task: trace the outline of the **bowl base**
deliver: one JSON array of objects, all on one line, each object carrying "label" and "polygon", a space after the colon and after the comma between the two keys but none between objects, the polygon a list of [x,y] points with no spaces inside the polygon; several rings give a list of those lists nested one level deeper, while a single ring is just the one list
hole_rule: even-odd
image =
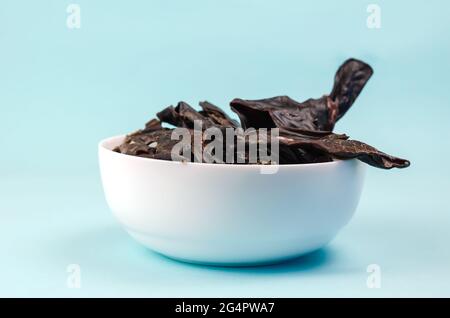
[{"label": "bowl base", "polygon": [[172,248],[170,248],[159,239],[155,237],[128,229],[126,229],[130,236],[150,250],[158,254],[173,260],[185,263],[208,266],[221,267],[249,267],[273,265],[276,264],[289,261],[306,255],[323,248],[332,238],[325,238],[316,239],[316,244],[310,245],[297,250],[295,253],[287,253],[283,255],[271,256],[262,257],[262,256],[250,258],[246,257],[244,260],[240,260],[230,257],[230,260],[222,259],[218,261],[203,255],[202,256],[196,255],[192,257],[179,256],[183,254],[186,255],[185,251],[182,252]]}]

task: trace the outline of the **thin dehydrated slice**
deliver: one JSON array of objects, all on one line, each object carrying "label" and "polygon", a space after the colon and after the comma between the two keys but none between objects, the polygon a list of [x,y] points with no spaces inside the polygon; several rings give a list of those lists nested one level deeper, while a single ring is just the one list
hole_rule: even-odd
[{"label": "thin dehydrated slice", "polygon": [[271,98],[256,100],[245,100],[238,98],[232,100],[230,104],[231,108],[240,118],[242,128],[246,129],[251,127],[256,129],[263,128],[270,128],[277,127],[270,114],[270,111],[287,108],[293,110],[299,107],[301,104],[287,96],[279,96]]},{"label": "thin dehydrated slice", "polygon": [[161,126],[161,122],[157,119],[152,119],[146,123],[145,127],[146,128],[141,131],[144,133],[159,130],[164,128]]},{"label": "thin dehydrated slice", "polygon": [[235,128],[240,126],[238,122],[236,120],[232,119],[220,108],[207,101],[203,101],[198,104],[202,107],[202,111],[198,112],[202,115],[210,119],[216,125],[218,125],[224,127],[231,127]]},{"label": "thin dehydrated slice", "polygon": [[329,116],[329,106],[328,104],[329,100],[327,96],[324,96],[318,99],[309,99],[302,103],[301,102],[297,108],[288,107],[270,110],[269,113],[276,126],[282,128],[310,130],[330,131],[334,128],[334,123]]},{"label": "thin dehydrated slice", "polygon": [[170,106],[161,111],[162,112],[157,113],[157,117],[163,122],[170,124],[177,127],[189,128],[194,129],[194,121],[198,120],[203,122],[208,127],[214,124],[209,119],[198,112],[188,104],[182,101],[177,104],[177,107]]},{"label": "thin dehydrated slice", "polygon": [[354,59],[349,59],[340,66],[335,76],[334,86],[330,95],[325,95],[317,99],[309,99],[301,103],[294,100],[287,96],[280,96],[268,99],[254,100],[250,100],[234,99],[230,104],[233,111],[237,113],[244,128],[251,127],[258,128],[262,127],[297,128],[311,130],[327,130],[332,131],[336,122],[345,114],[359,95],[365,85],[372,75],[373,71],[369,65],[361,61]]},{"label": "thin dehydrated slice", "polygon": [[136,133],[127,136],[122,144],[118,148],[118,152],[125,154],[165,160],[172,160],[171,155],[172,148],[178,141],[171,139],[172,129],[165,128],[144,133]]},{"label": "thin dehydrated slice", "polygon": [[353,104],[370,78],[373,74],[373,69],[368,64],[356,59],[347,59],[339,68],[335,76],[334,85],[330,97],[333,102],[337,104],[338,110],[335,121],[339,120],[348,110]]},{"label": "thin dehydrated slice", "polygon": [[279,128],[279,132],[285,135],[298,136],[296,137],[312,138],[310,139],[320,138],[332,135],[337,136],[339,136],[339,138],[347,138],[349,137],[344,134],[334,134],[330,131],[312,130],[303,129],[297,128]]},{"label": "thin dehydrated slice", "polygon": [[255,128],[269,128],[278,127],[311,130],[332,130],[334,126],[334,121],[329,118],[329,109],[335,107],[331,100],[326,96],[316,99],[309,99],[301,104],[287,96],[278,96],[273,98],[257,100],[250,100],[234,99],[230,104],[233,111],[237,113],[244,128],[252,127]]},{"label": "thin dehydrated slice", "polygon": [[291,147],[310,148],[317,150],[338,159],[351,159],[356,158],[372,166],[385,169],[398,168],[406,168],[411,164],[408,160],[392,156],[380,151],[375,148],[357,140],[350,140],[335,134],[329,134],[331,135],[318,139],[311,139],[280,135],[280,142]]},{"label": "thin dehydrated slice", "polygon": [[147,145],[143,142],[138,140],[129,140],[128,142],[124,142],[117,148],[114,150],[117,152],[130,155],[139,156],[145,154],[149,154],[149,149]]}]

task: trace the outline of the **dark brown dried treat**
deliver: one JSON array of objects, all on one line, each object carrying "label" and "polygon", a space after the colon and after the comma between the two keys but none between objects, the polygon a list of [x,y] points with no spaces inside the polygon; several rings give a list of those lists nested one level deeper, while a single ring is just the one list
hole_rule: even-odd
[{"label": "dark brown dried treat", "polygon": [[287,96],[280,96],[272,98],[259,100],[250,100],[234,99],[230,104],[233,111],[237,113],[244,128],[249,127],[259,128],[264,127],[295,128],[310,130],[327,130],[332,131],[336,122],[344,115],[354,102],[373,73],[373,71],[370,66],[363,62],[355,59],[349,59],[339,68],[335,76],[334,86],[330,96],[325,95],[318,99],[309,99],[301,103],[294,100]]},{"label": "dark brown dried treat", "polygon": [[300,164],[315,163],[328,162],[333,161],[333,158],[325,153],[319,152],[314,149],[308,149],[308,150],[297,147],[291,147],[281,143],[279,145],[279,164]]},{"label": "dark brown dried treat", "polygon": [[354,59],[349,59],[342,64],[335,75],[334,86],[330,94],[330,98],[333,103],[337,104],[338,110],[335,122],[341,118],[348,110],[352,105],[370,78],[373,74],[373,69],[367,64],[361,61]]},{"label": "dark brown dried treat", "polygon": [[277,127],[292,128],[310,130],[331,131],[334,126],[334,121],[330,120],[329,113],[328,96],[323,96],[322,98],[316,99],[310,99],[298,105],[299,107],[292,109],[288,109],[284,108],[273,110],[270,113],[272,119]]},{"label": "dark brown dried treat", "polygon": [[332,130],[334,126],[334,122],[329,122],[329,107],[330,100],[326,95],[319,99],[310,99],[302,103],[296,101],[287,96],[280,96],[272,98],[259,100],[250,100],[234,99],[230,104],[233,111],[237,113],[244,128],[250,127],[259,128],[272,128],[277,127],[292,128],[310,130]]},{"label": "dark brown dried treat", "polygon": [[170,124],[176,127],[190,128],[193,129],[194,127],[194,121],[197,120],[204,122],[206,124],[213,125],[209,120],[194,109],[186,103],[181,101],[177,105],[176,107],[170,106],[161,111],[162,112],[157,113],[157,117],[163,122]]},{"label": "dark brown dried treat", "polygon": [[138,156],[146,154],[149,154],[149,146],[144,143],[138,140],[128,140],[128,142],[124,142],[117,148],[118,152],[130,155]]},{"label": "dark brown dried treat", "polygon": [[203,110],[199,112],[202,115],[210,119],[216,125],[224,127],[231,127],[236,128],[240,126],[240,124],[235,120],[230,118],[223,110],[209,102],[205,101],[199,103]]},{"label": "dark brown dried treat", "polygon": [[118,148],[119,152],[125,154],[158,159],[171,160],[171,151],[173,147],[178,141],[171,139],[172,130],[164,128],[165,129],[155,130],[148,132],[140,131],[127,136],[122,144]]},{"label": "dark brown dried treat", "polygon": [[[139,136],[146,133],[163,129],[163,128],[160,121],[156,119],[151,119],[150,121],[146,123],[146,125],[144,129],[138,130],[126,136],[126,137],[123,143],[125,144],[129,142],[135,136]],[[123,152],[120,150],[120,146],[112,150],[118,152]],[[130,152],[132,152],[131,149]]]},{"label": "dark brown dried treat", "polygon": [[334,134],[330,131],[310,130],[294,128],[279,128],[279,132],[286,135],[294,136],[313,139],[320,138],[328,136],[333,135],[340,138],[347,138],[349,137],[344,134]]},{"label": "dark brown dried treat", "polygon": [[199,103],[202,108],[202,111],[197,111],[185,102],[179,102],[176,107],[170,106],[166,108],[161,112],[157,113],[157,117],[162,121],[177,127],[180,127],[192,129],[194,128],[194,121],[201,121],[203,128],[216,127],[214,126],[227,127],[239,127],[239,123],[231,118],[218,107],[206,101]]},{"label": "dark brown dried treat", "polygon": [[[404,168],[409,166],[409,161],[388,155],[364,143],[354,140],[349,140],[345,134],[335,134],[330,132],[280,129],[279,164],[315,163],[332,161],[333,158],[342,159],[349,159],[356,158],[373,166],[386,169],[397,168]],[[161,129],[148,132],[140,131],[127,136],[125,140],[116,151],[126,154],[150,158],[166,160],[172,160],[171,150],[178,140],[171,140],[173,129]],[[256,131],[244,136],[240,135],[236,136],[233,144],[234,152],[233,163],[250,163],[248,150],[253,141],[249,136],[256,133]],[[210,162],[203,158],[203,149],[211,141],[205,140],[202,134],[200,152],[196,152],[193,139],[191,139],[191,149],[189,158],[185,158],[180,155],[179,160],[202,162]],[[244,142],[246,151],[242,153],[237,153],[237,140]],[[223,156],[221,162],[226,162],[225,154],[228,146],[224,141]],[[223,126],[220,130],[223,136],[227,135]],[[258,157],[256,163],[262,163]],[[195,131],[190,130],[192,137]],[[243,162],[237,159],[241,158]],[[270,148],[270,141],[268,147]]]},{"label": "dark brown dried treat", "polygon": [[146,123],[145,128],[143,131],[145,134],[145,132],[149,132],[162,129],[161,122],[157,119],[152,119]]},{"label": "dark brown dried treat", "polygon": [[[168,160],[172,160],[172,154],[171,154],[173,147],[179,142],[176,140],[171,140],[172,130],[164,130],[164,133],[161,133],[157,135],[157,139],[152,143],[148,145],[151,146],[156,146],[156,148],[152,157],[152,158],[157,159]],[[190,158],[181,158],[181,157],[176,160],[190,160]]]},{"label": "dark brown dried treat", "polygon": [[333,134],[317,139],[311,139],[289,136],[280,134],[280,143],[293,147],[299,147],[303,149],[307,149],[311,148],[338,159],[351,159],[356,158],[372,166],[385,169],[398,168],[405,168],[409,166],[410,162],[404,159],[394,157],[382,152],[371,146],[356,140],[349,140],[347,136]]},{"label": "dark brown dried treat", "polygon": [[[266,99],[254,100],[234,99],[230,104],[233,111],[239,115],[242,129],[279,128],[279,156],[278,160],[280,164],[314,163],[331,161],[335,159],[347,159],[356,158],[373,166],[386,169],[407,167],[410,163],[406,160],[388,155],[362,142],[351,140],[344,134],[332,134],[335,124],[350,108],[374,72],[369,65],[356,59],[349,59],[342,64],[336,73],[333,88],[330,95],[325,95],[317,99],[309,99],[301,103],[286,96],[280,96]],[[185,102],[179,102],[176,107],[169,106],[157,114],[158,119],[153,119],[147,123],[145,128],[128,135],[122,144],[113,151],[149,158],[172,160],[172,147],[180,141],[171,139],[172,129],[161,127],[161,121],[177,127],[188,128],[193,136],[194,121],[202,121],[202,129],[214,127],[221,131],[223,135],[206,140],[204,135],[201,136],[201,149],[195,149],[193,137],[191,139],[190,158],[181,157],[176,159],[206,162],[202,150],[214,140],[226,136],[226,128],[238,128],[239,124],[218,107],[206,101],[200,103],[202,110],[197,111]],[[228,162],[229,158],[225,158],[227,150],[233,149],[233,163],[252,163],[249,157],[249,148],[254,146],[255,140],[248,138],[248,134],[235,136],[232,146],[223,141],[223,162]],[[238,142],[245,145],[244,153],[236,151]],[[265,164],[267,159],[257,158],[257,163]],[[267,150],[271,152],[270,142]],[[250,132],[251,135],[258,132]]]},{"label": "dark brown dried treat", "polygon": [[274,128],[276,126],[271,116],[270,111],[284,108],[293,110],[301,106],[300,104],[287,96],[278,96],[272,98],[257,100],[244,100],[237,98],[230,102],[231,109],[239,116],[242,128],[246,129],[251,127],[256,129],[263,128]]}]

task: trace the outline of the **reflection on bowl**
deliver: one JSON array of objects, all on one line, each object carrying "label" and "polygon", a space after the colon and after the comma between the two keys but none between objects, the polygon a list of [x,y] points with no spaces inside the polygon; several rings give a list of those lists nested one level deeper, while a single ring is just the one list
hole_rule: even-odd
[{"label": "reflection on bowl", "polygon": [[216,265],[251,265],[272,263],[296,257],[320,248],[329,242],[352,217],[359,201],[364,179],[365,166],[357,160],[337,161],[313,164],[279,165],[276,173],[270,174],[261,173],[260,165],[235,165],[174,162],[137,157],[117,153],[111,150],[121,143],[124,135],[103,140],[99,145],[99,157],[102,182],[107,202],[116,217],[129,234],[139,242],[157,252],[176,259],[197,263]]}]

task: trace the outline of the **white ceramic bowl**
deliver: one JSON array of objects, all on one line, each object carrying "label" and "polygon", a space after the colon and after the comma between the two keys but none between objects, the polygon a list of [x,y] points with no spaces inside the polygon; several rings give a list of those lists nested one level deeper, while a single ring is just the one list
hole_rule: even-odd
[{"label": "white ceramic bowl", "polygon": [[99,145],[99,156],[101,175],[107,203],[119,221],[130,235],[144,245],[157,252],[176,259],[192,262],[216,265],[251,265],[277,262],[296,257],[320,248],[327,244],[351,218],[357,206],[363,185],[365,166],[357,160],[339,161],[315,164],[281,165],[275,174],[262,174],[259,165],[235,165],[174,162],[136,157],[113,152],[113,148],[121,143],[123,135],[101,141]]}]

